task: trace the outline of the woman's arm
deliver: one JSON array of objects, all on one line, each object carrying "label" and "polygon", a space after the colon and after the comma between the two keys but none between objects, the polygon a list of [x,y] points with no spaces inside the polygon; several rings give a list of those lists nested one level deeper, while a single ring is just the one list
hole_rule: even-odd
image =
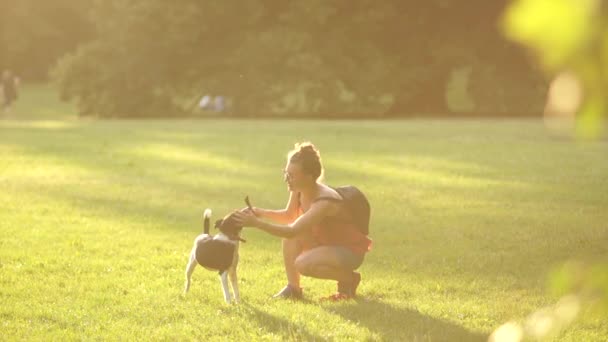
[{"label": "woman's arm", "polygon": [[331,206],[332,204],[326,201],[320,201],[313,204],[309,210],[290,224],[282,224],[272,223],[260,220],[252,214],[240,212],[236,214],[236,218],[242,226],[256,227],[268,233],[279,237],[288,238],[292,238],[304,232],[311,230],[315,225],[319,224],[324,217],[331,211]]},{"label": "woman's arm", "polygon": [[294,222],[297,218],[299,206],[298,203],[298,198],[299,194],[296,192],[290,192],[290,194],[286,208],[284,209],[275,210],[259,208],[254,207],[254,212],[257,216],[269,219],[278,223],[287,224]]}]

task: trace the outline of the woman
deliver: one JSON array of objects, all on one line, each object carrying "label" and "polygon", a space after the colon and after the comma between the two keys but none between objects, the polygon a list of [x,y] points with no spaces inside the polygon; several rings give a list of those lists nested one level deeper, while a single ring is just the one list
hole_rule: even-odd
[{"label": "woman", "polygon": [[[286,208],[281,210],[253,208],[253,212],[245,210],[237,214],[237,218],[243,226],[255,227],[273,235],[283,238],[282,246],[285,268],[288,284],[273,297],[298,299],[302,297],[302,290],[300,286],[300,275],[323,279],[337,280],[338,292],[328,299],[337,300],[353,298],[356,294],[356,290],[361,280],[361,274],[354,271],[361,265],[365,254],[371,248],[371,240],[357,229],[339,194],[329,186],[321,183],[323,168],[318,150],[310,143],[300,143],[295,145],[295,149],[288,153],[288,161],[283,175],[290,194]],[[274,222],[265,221],[260,218],[267,218]]]}]

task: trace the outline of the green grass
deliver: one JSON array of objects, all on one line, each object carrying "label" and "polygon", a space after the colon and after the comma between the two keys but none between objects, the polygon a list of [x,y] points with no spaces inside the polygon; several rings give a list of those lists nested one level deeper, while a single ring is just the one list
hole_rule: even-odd
[{"label": "green grass", "polygon": [[59,100],[57,91],[52,85],[45,83],[24,83],[19,89],[19,97],[13,106],[10,113],[4,113],[0,110],[0,119],[25,120],[72,120],[77,118],[77,112],[75,106],[71,103],[63,102]]},{"label": "green grass", "polygon": [[[559,300],[546,291],[548,271],[568,259],[597,260],[608,256],[608,146],[605,142],[577,143],[548,135],[540,122],[507,120],[467,121],[213,121],[100,121],[0,120],[0,340],[334,340],[482,341],[497,327],[508,320],[522,321],[533,311]],[[375,245],[361,269],[363,276],[359,300],[346,303],[321,303],[318,299],[335,291],[333,282],[303,278],[307,301],[298,303],[269,300],[270,296],[285,284],[279,240],[254,230],[245,230],[240,267],[242,303],[236,307],[224,304],[216,274],[199,269],[194,273],[192,289],[186,297],[181,296],[184,269],[193,238],[201,231],[202,210],[211,206],[216,217],[241,206],[247,193],[255,206],[281,208],[288,196],[281,180],[286,151],[299,140],[311,140],[321,149],[329,185],[356,184],[367,193],[373,207],[371,233]],[[559,338],[566,341],[608,340],[608,324],[596,316],[584,315]]]}]

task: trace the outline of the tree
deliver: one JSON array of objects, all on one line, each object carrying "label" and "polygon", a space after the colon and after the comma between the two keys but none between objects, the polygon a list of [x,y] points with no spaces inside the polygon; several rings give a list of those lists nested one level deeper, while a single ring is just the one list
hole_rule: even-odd
[{"label": "tree", "polygon": [[[434,113],[448,111],[444,101],[445,85],[454,68],[466,65],[493,64],[497,57],[486,53],[478,44],[486,44],[498,35],[471,25],[485,15],[496,12],[497,5],[478,1],[471,5],[454,6],[445,1],[435,0],[423,6],[413,1],[374,2],[369,0],[346,0],[295,2],[250,0],[245,2],[229,1],[218,3],[187,0],[175,4],[161,1],[110,0],[96,3],[92,10],[92,17],[97,28],[96,39],[84,45],[61,62],[56,74],[65,96],[77,98],[82,112],[104,116],[147,116],[187,114],[203,94],[225,95],[235,99],[234,115],[324,115],[373,116],[406,115],[410,112]],[[514,56],[515,46],[501,49],[508,56]],[[486,70],[480,68],[477,72],[485,76]],[[491,77],[480,77],[482,83]],[[529,67],[522,63],[521,70]]]},{"label": "tree", "polygon": [[79,44],[92,38],[95,30],[88,18],[88,9],[92,0],[61,0],[47,1],[21,0],[19,1],[3,1],[0,10],[0,67],[10,68],[23,77],[34,80],[46,80],[49,68],[62,56],[67,52],[73,49]]}]

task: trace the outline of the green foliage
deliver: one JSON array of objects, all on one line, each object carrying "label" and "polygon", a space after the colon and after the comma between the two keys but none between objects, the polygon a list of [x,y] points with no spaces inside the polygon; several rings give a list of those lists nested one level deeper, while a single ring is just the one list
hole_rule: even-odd
[{"label": "green foliage", "polygon": [[[221,3],[190,1],[171,3],[160,1],[112,0],[96,2],[90,13],[98,32],[96,38],[62,61],[55,74],[66,96],[77,97],[82,113],[104,116],[133,116],[182,115],[192,111],[193,104],[204,94],[224,95],[236,100],[232,115],[248,116],[267,115],[346,115],[368,116],[401,115],[413,112],[439,113],[450,110],[445,104],[446,87],[453,69],[496,64],[497,74],[510,74],[512,70],[502,70],[509,64],[520,71],[514,75],[526,74],[529,69],[523,61],[507,61],[518,50],[502,43],[494,21],[504,3],[474,3],[455,7],[443,1],[431,2],[421,8],[417,2],[315,1],[304,3],[253,0],[248,2],[226,1]],[[507,113],[514,103],[502,97],[501,92],[537,86],[524,77],[505,82],[504,89],[493,91],[494,86],[479,86],[489,90],[473,102],[481,103],[505,102]],[[487,69],[480,68],[474,72],[484,74]],[[474,79],[486,82],[490,77]]]},{"label": "green foliage", "polygon": [[597,19],[596,12],[599,1],[595,0],[519,0],[514,3],[507,13],[506,19],[507,25],[507,32],[510,37],[527,45],[537,50],[544,64],[551,69],[560,69],[565,65],[573,62],[577,55],[584,54],[588,44],[592,41],[597,25]]},{"label": "green foliage", "polygon": [[[606,102],[606,91],[608,84],[608,2],[601,0],[519,0],[511,6],[505,16],[505,29],[509,37],[526,45],[536,53],[549,74],[556,74],[564,70],[574,73],[580,82],[584,97],[578,111],[577,119],[579,136],[586,138],[598,138],[602,133],[605,125],[604,120],[608,113],[608,102]],[[601,263],[569,263],[554,273],[552,287],[559,293],[572,293],[581,296],[583,300],[597,302],[608,312],[608,269],[603,259]],[[566,97],[571,94],[561,94]]]},{"label": "green foliage", "polygon": [[93,0],[56,0],[50,1],[20,0],[18,1],[3,1],[0,5],[0,69],[8,68],[13,70],[17,75],[30,80],[46,80],[48,76],[48,70],[58,59],[81,43],[91,39],[94,35],[94,29],[88,17],[88,10]]},{"label": "green foliage", "polygon": [[579,133],[581,137],[596,138],[601,134],[604,127],[603,119],[608,112],[608,104],[606,100],[606,91],[608,83],[608,20],[607,3],[602,0],[519,0],[514,3],[505,14],[505,30],[508,37],[527,46],[536,53],[549,74],[555,74],[564,70],[574,72],[580,80],[585,97],[579,109],[578,122]]},{"label": "green foliage", "polygon": [[[556,302],[554,297],[544,291],[547,268],[571,256],[590,259],[606,255],[606,248],[608,145],[601,143],[576,144],[554,139],[537,120],[356,121],[272,120],[27,121],[1,120],[0,125],[0,287],[0,324],[4,340],[298,340],[483,341],[493,329],[508,320],[520,320],[540,307]],[[255,205],[280,209],[288,197],[281,176],[286,151],[298,140],[311,139],[322,151],[328,184],[355,184],[364,189],[372,204],[372,236],[375,245],[362,266],[361,300],[347,304],[321,303],[318,299],[335,291],[334,282],[303,278],[308,303],[274,302],[268,297],[285,284],[279,240],[255,230],[246,228],[239,272],[243,304],[229,307],[224,304],[216,273],[196,270],[190,295],[181,297],[186,259],[194,237],[201,231],[201,211],[211,206],[215,218],[239,206],[247,193]],[[559,337],[567,341],[607,341],[608,329],[604,318],[583,317]]]},{"label": "green foliage", "polygon": [[177,3],[135,0],[83,1],[67,0],[47,1],[23,0],[0,3],[0,68],[11,68],[24,79],[46,80],[48,69],[62,58],[53,75],[61,86],[65,97],[75,99],[82,115],[119,116],[162,116],[189,115],[203,94],[223,94],[235,100],[232,115],[396,116],[418,114],[444,114],[452,111],[445,98],[452,71],[472,66],[470,90],[459,89],[471,96],[470,111],[493,115],[508,115],[522,112],[521,108],[534,115],[540,111],[539,99],[543,92],[542,82],[527,75],[536,74],[517,54],[515,46],[505,45],[495,27],[496,19],[506,1],[474,1],[455,5],[446,1],[429,1],[422,6],[416,1],[314,1],[303,4],[253,0],[248,2],[226,1],[220,4],[188,0]]},{"label": "green foliage", "polygon": [[603,313],[608,312],[608,265],[606,261],[598,262],[580,262],[571,261],[552,271],[550,284],[552,292],[557,295],[575,294],[580,297],[583,302],[590,303]]},{"label": "green foliage", "polygon": [[[61,75],[57,81],[61,91],[61,98],[65,100],[76,100],[81,115],[92,115],[103,113],[111,117],[161,116],[172,110],[171,100],[165,92],[161,92],[155,86],[159,80],[154,81],[154,74],[144,72],[132,74],[133,70],[139,68],[135,63],[129,62],[129,58],[124,52],[117,49],[111,48],[111,44],[99,41],[82,46],[73,54],[68,55],[59,63],[54,71],[55,75]],[[99,63],[91,63],[95,61]]]}]

